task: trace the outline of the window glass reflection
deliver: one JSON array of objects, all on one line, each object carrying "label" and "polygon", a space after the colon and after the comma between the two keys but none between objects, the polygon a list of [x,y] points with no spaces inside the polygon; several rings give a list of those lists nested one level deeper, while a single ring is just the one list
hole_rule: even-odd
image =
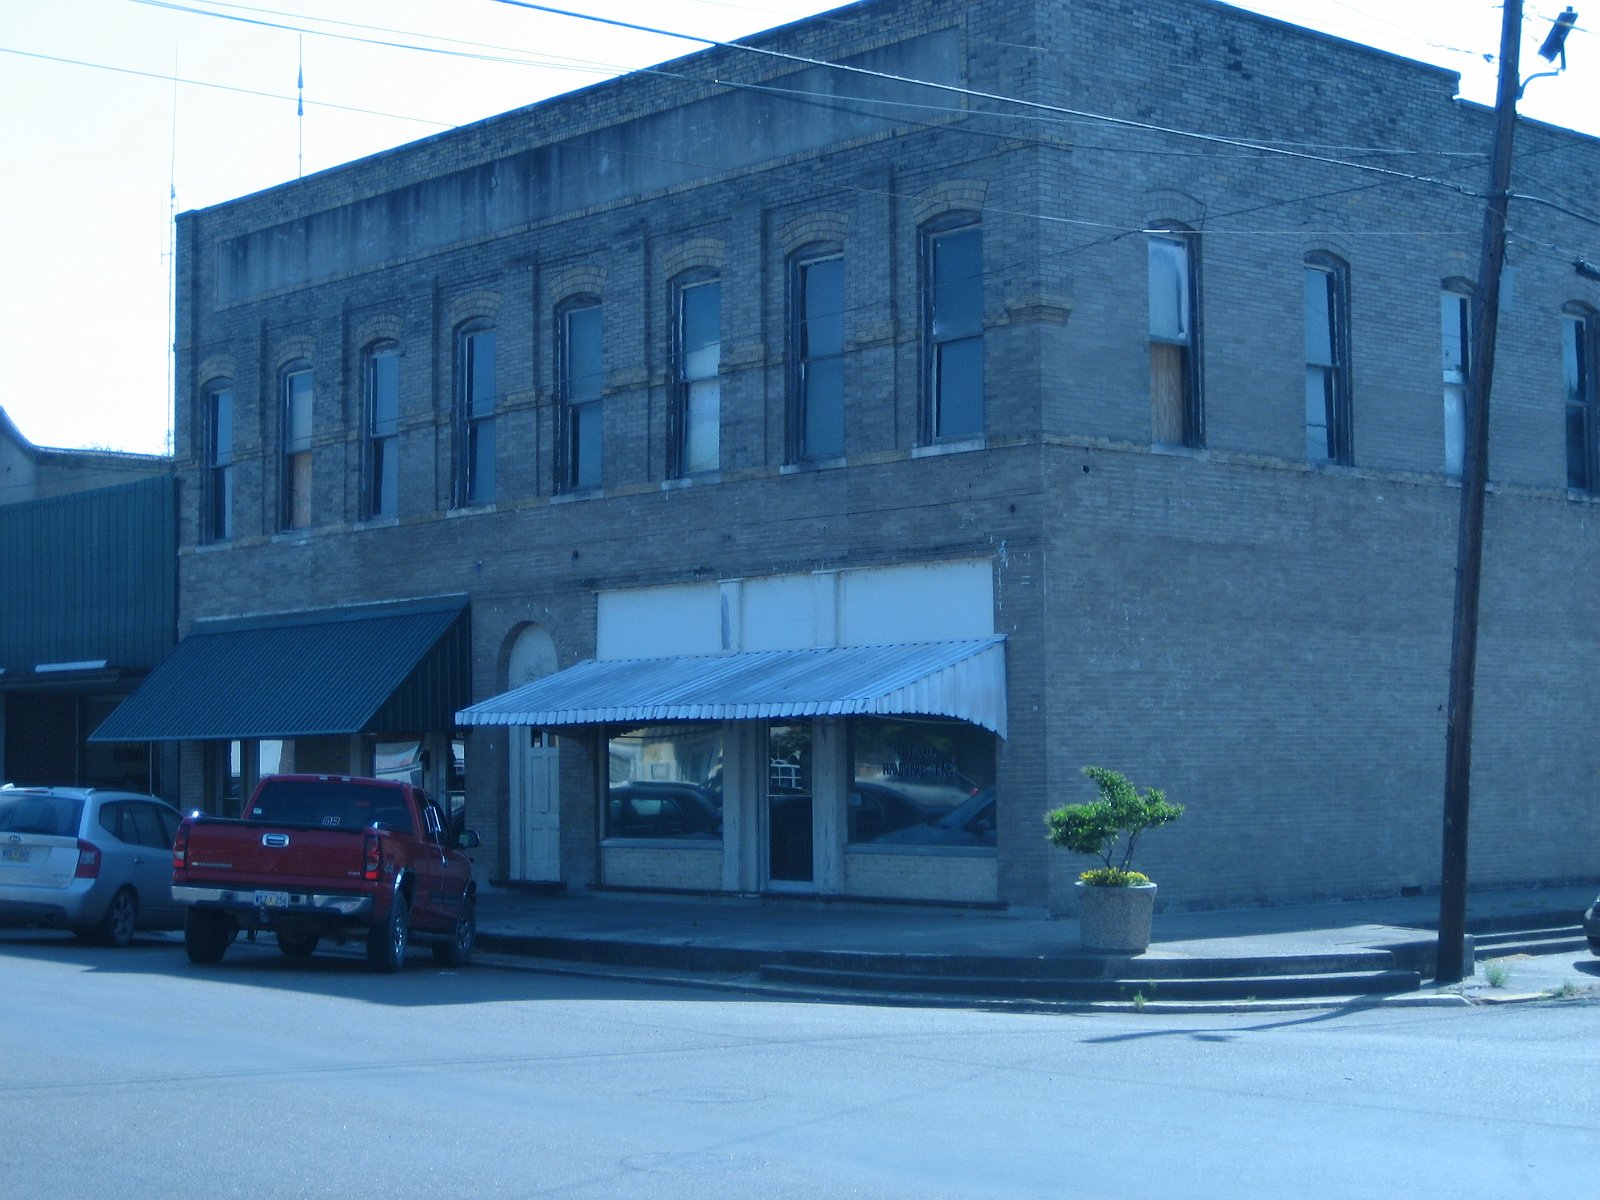
[{"label": "window glass reflection", "polygon": [[853,844],[993,848],[996,843],[995,738],[991,732],[963,722],[931,718],[861,719],[850,722],[851,788],[848,800],[848,839]]},{"label": "window glass reflection", "polygon": [[708,841],[722,838],[722,800],[723,752],[721,726],[686,724],[641,727],[613,735],[608,744],[608,784],[604,818],[604,837]]}]

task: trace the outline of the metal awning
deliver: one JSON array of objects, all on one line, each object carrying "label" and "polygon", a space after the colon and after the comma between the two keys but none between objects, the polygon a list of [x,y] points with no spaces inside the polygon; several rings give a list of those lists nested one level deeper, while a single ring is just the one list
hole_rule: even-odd
[{"label": "metal awning", "polygon": [[470,635],[466,597],[457,597],[311,612],[255,619],[199,622],[170,655],[90,737],[91,743],[272,738],[376,732],[415,733],[452,728],[454,712],[470,697]]},{"label": "metal awning", "polygon": [[981,640],[773,651],[585,662],[462,710],[456,717],[460,724],[545,728],[645,723],[674,720],[731,720],[850,715],[941,715],[965,720],[1006,737],[1006,687],[1003,637]]}]

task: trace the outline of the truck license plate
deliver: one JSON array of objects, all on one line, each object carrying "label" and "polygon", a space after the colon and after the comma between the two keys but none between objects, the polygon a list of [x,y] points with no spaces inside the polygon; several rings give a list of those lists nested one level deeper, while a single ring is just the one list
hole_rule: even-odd
[{"label": "truck license plate", "polygon": [[25,862],[29,861],[30,853],[28,848],[19,846],[6,846],[1,853],[5,861]]},{"label": "truck license plate", "polygon": [[254,894],[257,907],[266,908],[288,908],[290,901],[288,892],[277,891],[258,891]]}]

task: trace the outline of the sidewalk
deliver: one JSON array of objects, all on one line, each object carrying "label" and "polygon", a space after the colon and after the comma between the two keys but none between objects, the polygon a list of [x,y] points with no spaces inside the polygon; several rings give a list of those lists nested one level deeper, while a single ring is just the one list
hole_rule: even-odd
[{"label": "sidewalk", "polygon": [[1130,959],[1081,952],[1076,920],[993,912],[853,904],[797,897],[695,898],[580,892],[543,895],[486,886],[479,898],[479,942],[481,951],[584,966],[588,970],[799,994],[976,1003],[1007,1001],[1047,1003],[1135,996],[1143,1009],[1146,995],[1242,1002],[1289,998],[1325,1006],[1365,993],[1449,1003],[1544,995],[1557,990],[1600,988],[1600,959],[1590,953],[1577,926],[1597,887],[1473,893],[1468,900],[1468,929],[1479,941],[1479,960],[1493,954],[1494,930],[1515,930],[1491,988],[1483,965],[1461,988],[1439,989],[1431,983],[1439,900],[1428,896],[1205,912],[1157,914],[1151,949]]}]

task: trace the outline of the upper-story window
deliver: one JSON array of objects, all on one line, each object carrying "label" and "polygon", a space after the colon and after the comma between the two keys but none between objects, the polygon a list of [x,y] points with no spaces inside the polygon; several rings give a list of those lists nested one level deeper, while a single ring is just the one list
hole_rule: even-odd
[{"label": "upper-story window", "polygon": [[281,378],[281,415],[280,530],[309,529],[312,519],[312,438],[314,403],[313,373],[309,363],[297,362],[284,369]]},{"label": "upper-story window", "polygon": [[486,324],[473,324],[463,328],[457,336],[457,443],[454,503],[457,507],[492,504],[495,498],[495,416],[497,399],[495,330]]},{"label": "upper-story window", "polygon": [[1352,420],[1349,369],[1349,304],[1348,267],[1340,260],[1321,254],[1308,257],[1303,272],[1305,356],[1306,360],[1305,403],[1306,454],[1310,461],[1348,465],[1352,462],[1351,437]]},{"label": "upper-story window", "polygon": [[1597,408],[1600,404],[1600,391],[1595,374],[1600,367],[1600,320],[1594,311],[1583,306],[1571,305],[1562,317],[1562,352],[1567,441],[1567,483],[1570,488],[1600,492],[1600,455],[1597,451],[1597,438],[1600,434],[1600,422],[1597,418]]},{"label": "upper-story window", "polygon": [[677,382],[675,408],[677,426],[675,476],[717,470],[720,465],[720,399],[721,321],[720,281],[711,279],[681,282],[675,289],[675,361]]},{"label": "upper-story window", "polygon": [[602,306],[597,299],[586,298],[572,302],[559,312],[557,358],[559,376],[560,418],[560,455],[558,486],[565,492],[599,487],[602,482],[602,421],[603,367]]},{"label": "upper-story window", "polygon": [[983,311],[983,266],[981,226],[971,222],[954,228],[926,230],[923,235],[924,308],[923,323],[925,365],[923,435],[926,442],[977,437],[984,432]]},{"label": "upper-story window", "polygon": [[1148,236],[1149,328],[1152,398],[1152,440],[1159,444],[1199,447],[1205,443],[1201,389],[1199,325],[1199,294],[1195,235],[1179,228]]},{"label": "upper-story window", "polygon": [[233,430],[234,391],[231,381],[215,381],[205,389],[206,449],[205,508],[202,536],[205,541],[225,541],[233,536],[234,439]]},{"label": "upper-story window", "polygon": [[375,344],[365,352],[363,366],[366,420],[364,505],[365,515],[370,518],[389,517],[398,515],[398,459],[400,351],[396,344],[388,342]]},{"label": "upper-story window", "polygon": [[844,456],[844,263],[840,254],[823,251],[793,257],[789,265],[789,320],[788,353],[790,368],[789,444],[791,461],[818,461]]},{"label": "upper-story window", "polygon": [[1472,294],[1465,283],[1448,282],[1440,295],[1444,440],[1444,464],[1446,473],[1453,477],[1461,477],[1464,462],[1467,391],[1472,356],[1471,337]]}]

